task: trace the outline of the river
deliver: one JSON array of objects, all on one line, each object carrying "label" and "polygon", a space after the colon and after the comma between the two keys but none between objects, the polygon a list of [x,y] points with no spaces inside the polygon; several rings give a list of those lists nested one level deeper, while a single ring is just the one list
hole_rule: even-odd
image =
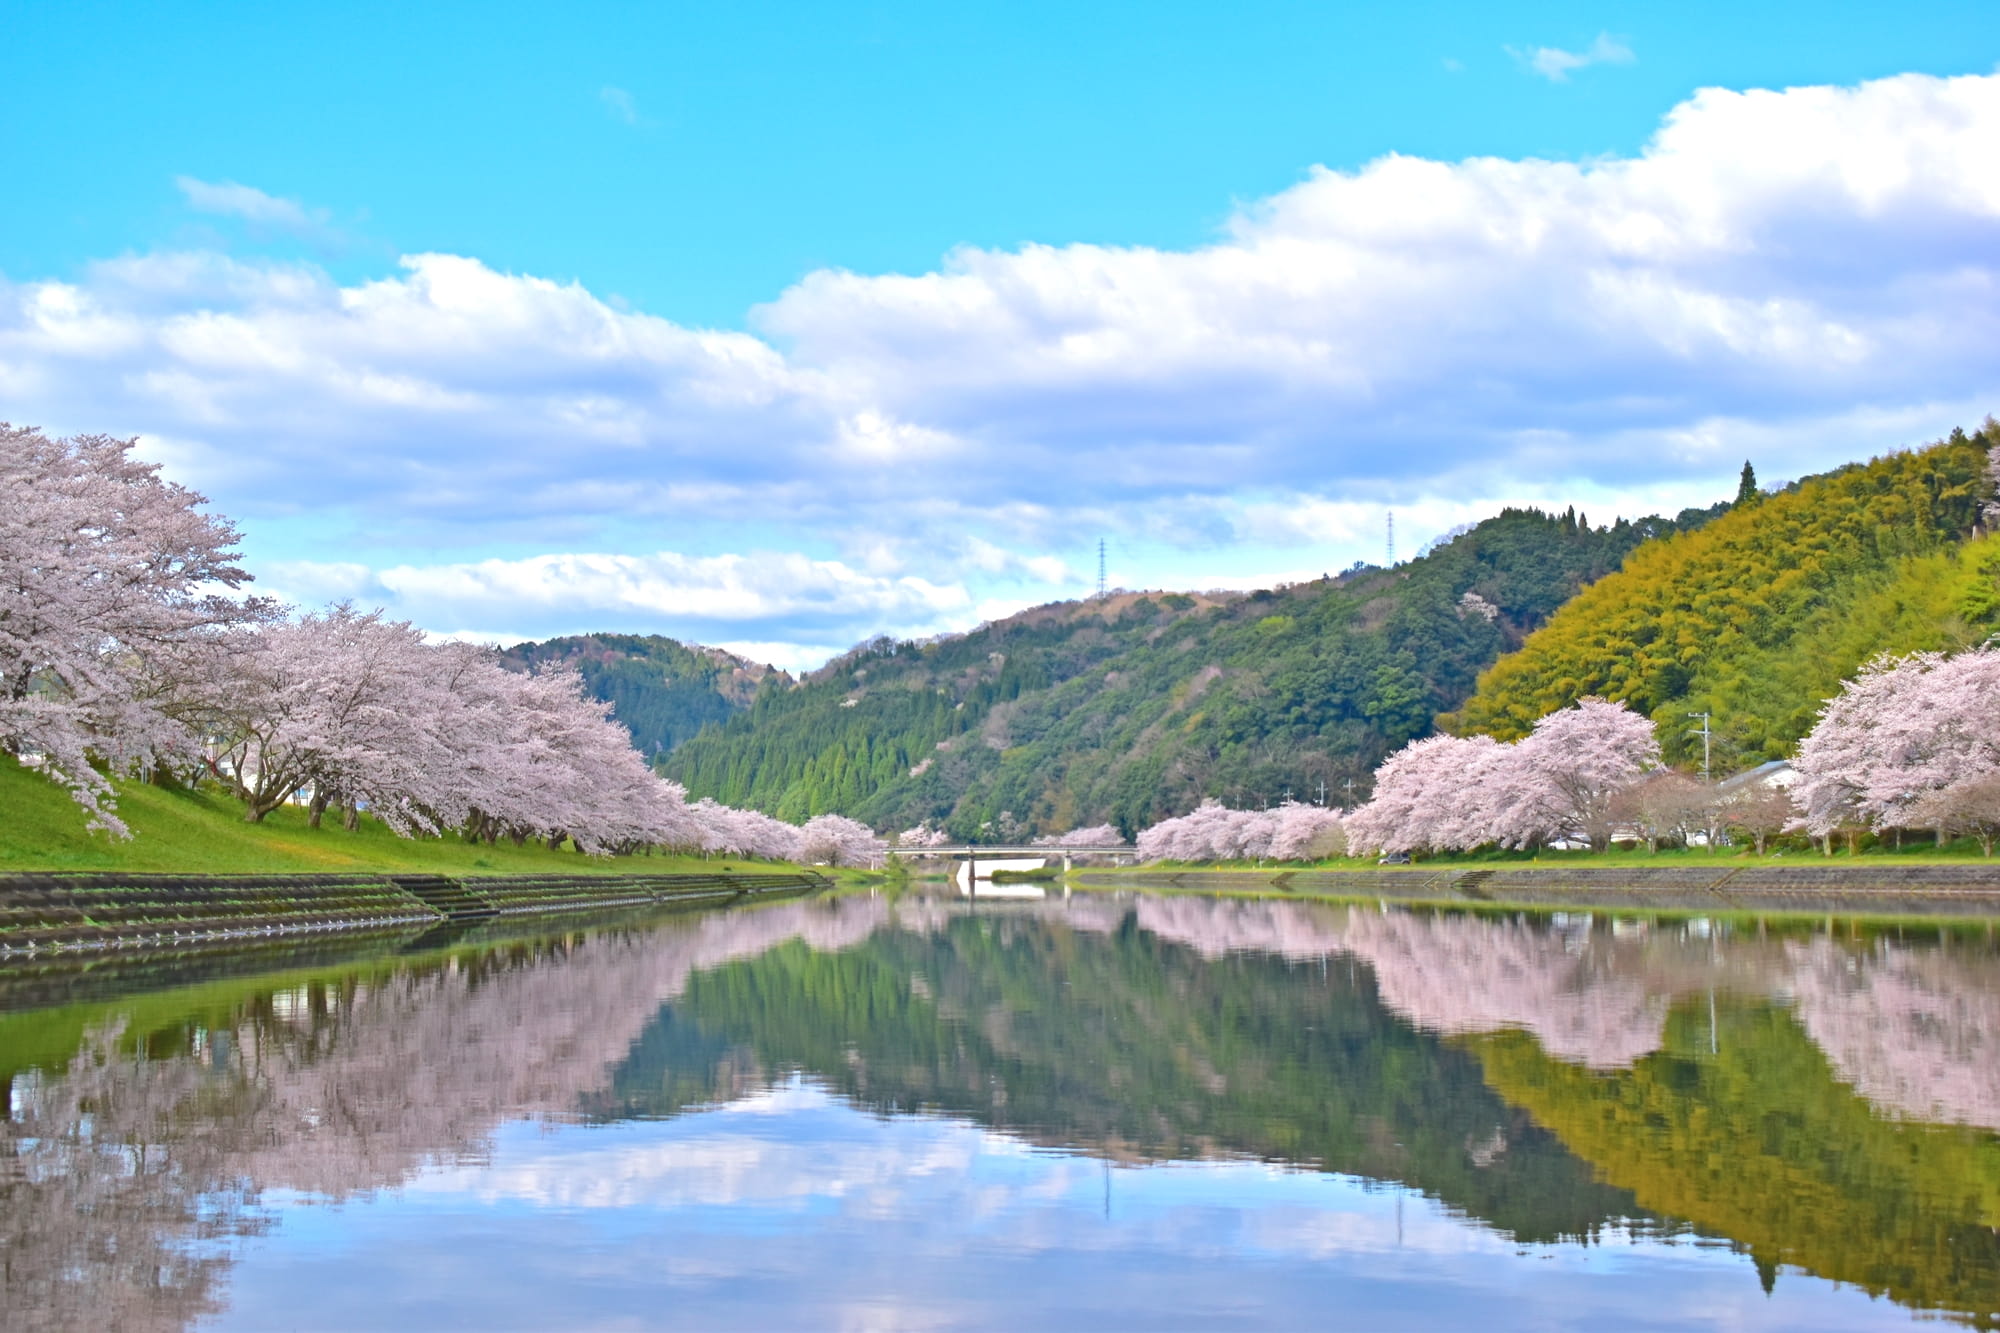
[{"label": "river", "polygon": [[855,894],[445,941],[322,942],[249,954],[49,960],[0,966],[0,1074],[9,1102],[0,1148],[0,1323],[9,1329],[1214,1328],[1878,1328],[1940,1318],[1991,1328],[2000,1303],[2000,950],[1987,923],[1526,914],[1131,893],[988,902]]}]

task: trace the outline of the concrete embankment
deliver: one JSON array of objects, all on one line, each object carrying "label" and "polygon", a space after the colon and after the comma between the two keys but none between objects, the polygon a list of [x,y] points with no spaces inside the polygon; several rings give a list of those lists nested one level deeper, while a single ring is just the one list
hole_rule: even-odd
[{"label": "concrete embankment", "polygon": [[450,878],[432,875],[180,875],[31,873],[0,875],[0,955],[188,943],[329,932],[396,931],[515,915],[569,913],[670,904],[715,903],[831,887],[826,877],[808,871],[779,873],[649,874],[576,876],[551,874]]},{"label": "concrete embankment", "polygon": [[1284,892],[1302,895],[1421,902],[1454,902],[1566,908],[1593,906],[1669,911],[1824,912],[1842,914],[2000,916],[2000,865],[1778,865],[1759,863],[1744,866],[1427,868],[1417,867],[1343,871],[1184,870],[1134,875],[1084,875],[1095,886],[1159,887],[1196,891]]}]

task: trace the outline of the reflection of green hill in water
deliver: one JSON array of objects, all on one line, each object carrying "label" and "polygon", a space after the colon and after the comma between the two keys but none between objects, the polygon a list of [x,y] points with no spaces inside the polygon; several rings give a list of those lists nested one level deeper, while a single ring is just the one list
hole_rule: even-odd
[{"label": "reflection of green hill in water", "polygon": [[1525,1034],[1508,1033],[1463,1041],[1481,1059],[1491,1086],[1597,1167],[1603,1179],[1631,1191],[1645,1208],[1688,1218],[1703,1232],[1729,1237],[1755,1255],[1768,1284],[1781,1261],[1916,1307],[1988,1314],[1971,1322],[1992,1328],[2000,1297],[2000,1140],[1989,1131],[1898,1122],[1881,1118],[1857,1093],[1837,1082],[1825,1058],[1786,1010],[1764,1002],[1723,1003],[1711,1055],[1707,1004],[1679,1009],[1668,1025],[1666,1048],[1615,1074],[1592,1072],[1551,1059]]},{"label": "reflection of green hill in water", "polygon": [[691,978],[684,995],[646,1030],[597,1111],[607,1115],[660,1114],[729,1093],[731,1058],[774,1070],[804,1070],[862,1104],[887,1112],[948,1111],[1036,1140],[1140,1159],[1194,1158],[1230,1152],[1406,1183],[1528,1241],[1590,1236],[1608,1219],[1636,1214],[1631,1194],[1593,1181],[1589,1167],[1489,1091],[1472,1055],[1410,1027],[1381,1008],[1366,967],[1293,965],[1267,957],[1236,955],[1211,961],[1131,927],[1107,937],[1040,920],[959,918],[932,935],[887,930],[840,954],[816,953],[796,943]]}]

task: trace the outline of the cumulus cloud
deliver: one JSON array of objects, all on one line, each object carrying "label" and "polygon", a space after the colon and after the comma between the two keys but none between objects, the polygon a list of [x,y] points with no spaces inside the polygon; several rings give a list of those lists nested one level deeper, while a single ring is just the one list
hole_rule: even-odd
[{"label": "cumulus cloud", "polygon": [[1504,49],[1527,70],[1552,82],[1566,82],[1571,72],[1597,64],[1631,64],[1636,58],[1629,45],[1607,33],[1600,32],[1590,45],[1582,51],[1571,51],[1554,47],[1517,48],[1509,46]]},{"label": "cumulus cloud", "polygon": [[789,667],[811,666],[872,633],[925,634],[941,626],[968,628],[991,615],[961,583],[866,573],[837,560],[816,560],[788,551],[698,556],[664,551],[649,555],[581,553],[380,568],[349,562],[276,561],[261,569],[265,589],[303,606],[341,600],[384,607],[445,637],[487,642],[611,628],[668,627],[703,642],[739,645],[747,656]]},{"label": "cumulus cloud", "polygon": [[[1294,187],[1239,208],[1212,243],[1185,251],[1080,244],[953,252],[935,271],[902,276],[816,271],[753,313],[753,332],[701,329],[618,307],[573,281],[500,272],[467,255],[413,254],[395,272],[345,285],[315,267],[176,252],[105,261],[74,281],[0,282],[0,388],[14,416],[54,427],[148,433],[180,474],[242,518],[306,514],[350,524],[340,557],[393,571],[369,546],[652,551],[631,533],[666,524],[689,557],[791,544],[852,551],[851,576],[885,580],[887,607],[955,615],[897,579],[1005,598],[978,578],[1055,581],[1065,570],[1026,563],[1105,531],[1186,547],[1310,542],[1311,525],[1262,520],[1293,501],[1375,550],[1366,511],[1393,504],[1445,518],[1528,489],[1631,500],[1726,482],[1747,454],[1765,475],[1796,475],[1980,419],[2000,398],[2000,181],[1988,168],[2000,131],[2000,78],[1903,75],[1857,86],[1700,92],[1673,109],[1640,154],[1587,162],[1387,156],[1351,172],[1316,168]],[[493,575],[456,559],[405,586],[428,604],[547,603],[557,574],[618,606],[714,608],[733,596],[715,569],[578,565],[598,557],[552,556]],[[243,187],[194,184],[188,198],[276,225],[299,206]],[[838,603],[848,585],[803,560],[803,585]],[[771,613],[745,636],[776,640],[786,601],[757,592]],[[1603,40],[1570,60],[1613,59]]]}]

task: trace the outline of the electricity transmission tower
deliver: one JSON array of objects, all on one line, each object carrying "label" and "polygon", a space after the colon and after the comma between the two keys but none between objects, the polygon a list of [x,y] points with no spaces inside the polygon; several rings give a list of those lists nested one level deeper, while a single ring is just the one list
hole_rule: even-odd
[{"label": "electricity transmission tower", "polygon": [[1106,539],[1100,538],[1098,545],[1098,567],[1096,596],[1098,600],[1104,600],[1107,591],[1106,564]]},{"label": "electricity transmission tower", "polygon": [[1395,561],[1395,540],[1393,511],[1389,511],[1386,516],[1385,568],[1393,568]]}]

